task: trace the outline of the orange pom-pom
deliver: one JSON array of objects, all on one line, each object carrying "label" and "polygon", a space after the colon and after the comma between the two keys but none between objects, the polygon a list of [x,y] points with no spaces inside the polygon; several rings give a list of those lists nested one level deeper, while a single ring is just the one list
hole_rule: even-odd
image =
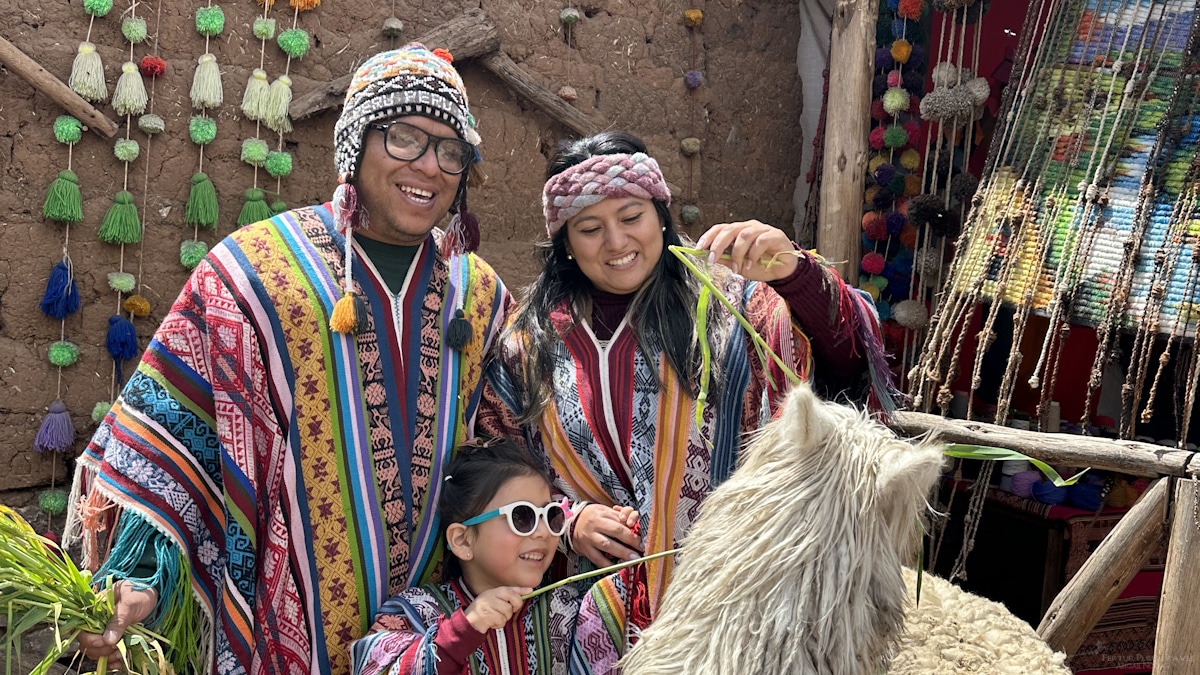
[{"label": "orange pom-pom", "polygon": [[331,315],[329,324],[331,329],[336,332],[346,334],[353,333],[357,324],[355,312],[353,293],[345,293],[337,302]]},{"label": "orange pom-pom", "polygon": [[319,6],[321,0],[289,0],[290,7],[291,6],[299,11],[307,11]]},{"label": "orange pom-pom", "polygon": [[453,63],[454,59],[453,56],[449,50],[442,48],[437,48],[431,51],[436,56],[444,60],[449,63]]},{"label": "orange pom-pom", "polygon": [[899,238],[902,245],[909,249],[914,249],[917,241],[918,231],[916,227],[910,224],[906,224],[900,233]]},{"label": "orange pom-pom", "polygon": [[924,0],[900,0],[896,12],[898,17],[909,20],[916,20],[920,19],[924,8]]},{"label": "orange pom-pom", "polygon": [[907,63],[912,53],[912,45],[905,39],[901,38],[894,41],[891,47],[891,55],[895,61],[902,64]]},{"label": "orange pom-pom", "polygon": [[922,190],[922,183],[919,176],[912,174],[905,175],[905,187],[904,192],[905,196],[911,197],[921,194]]}]

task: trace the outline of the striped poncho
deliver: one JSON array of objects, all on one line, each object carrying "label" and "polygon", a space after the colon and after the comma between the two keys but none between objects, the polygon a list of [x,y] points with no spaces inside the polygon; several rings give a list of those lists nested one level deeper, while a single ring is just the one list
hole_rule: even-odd
[{"label": "striped poncho", "polygon": [[[69,535],[82,536],[87,565],[109,558],[108,571],[122,572],[115,560],[137,558],[145,544],[136,541],[148,526],[167,541],[159,551],[178,551],[175,576],[160,558],[160,607],[167,621],[185,621],[188,596],[199,604],[199,673],[349,673],[349,645],[367,632],[376,611],[390,595],[435,577],[442,555],[435,512],[443,470],[454,447],[470,435],[479,396],[484,356],[501,322],[509,296],[492,270],[474,255],[441,259],[432,234],[415,256],[403,289],[393,295],[359,249],[355,249],[353,276],[371,312],[367,330],[349,336],[330,332],[327,321],[340,294],[344,240],[335,230],[328,204],[285,213],[235,232],[211,252],[194,273],[151,342],[139,366],[81,458]],[[459,297],[474,335],[461,353],[442,343]]]}]

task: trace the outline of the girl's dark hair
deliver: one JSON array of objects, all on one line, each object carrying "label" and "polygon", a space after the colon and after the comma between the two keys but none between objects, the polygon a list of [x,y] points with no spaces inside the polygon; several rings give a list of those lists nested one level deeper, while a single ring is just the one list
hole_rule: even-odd
[{"label": "girl's dark hair", "polygon": [[[552,312],[564,300],[570,301],[576,319],[591,317],[593,284],[566,252],[567,229],[564,225],[550,241],[541,244],[542,266],[539,276],[526,290],[515,320],[505,332],[501,344],[512,338],[521,339],[524,353],[518,372],[512,373],[521,395],[521,422],[531,423],[538,419],[552,395],[552,355],[559,336],[550,317]],[[638,319],[631,323],[641,350],[648,356],[663,352],[684,390],[696,396],[701,359],[694,327],[699,284],[679,261],[666,250],[667,246],[685,244],[676,228],[666,203],[654,199],[655,210],[663,227],[664,251],[657,264],[627,310]],[[640,139],[626,132],[609,131],[571,142],[563,143],[547,165],[546,180],[593,156],[646,152],[646,146]]]},{"label": "girl's dark hair", "polygon": [[[525,476],[536,476],[542,478],[548,486],[552,484],[545,467],[527,451],[508,440],[492,439],[473,445],[460,446],[447,468],[442,491],[438,505],[441,523],[440,537],[444,540],[448,525],[465,521],[484,512],[484,508],[495,496],[506,482],[513,478]],[[457,558],[448,549],[445,561],[445,577],[448,581],[461,575],[461,567]]]}]

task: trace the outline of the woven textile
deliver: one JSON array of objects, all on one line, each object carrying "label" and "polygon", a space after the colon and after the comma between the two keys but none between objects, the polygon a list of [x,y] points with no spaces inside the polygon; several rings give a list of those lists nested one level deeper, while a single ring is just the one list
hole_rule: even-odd
[{"label": "woven textile", "polygon": [[[501,321],[508,294],[490,269],[476,257],[455,258],[463,267],[455,271],[436,252],[436,234],[428,239],[414,261],[404,291],[393,297],[357,254],[354,275],[371,310],[369,329],[357,337],[331,333],[326,325],[340,291],[342,241],[327,205],[290,212],[239,230],[215,248],[195,272],[150,345],[138,369],[80,460],[76,489],[93,504],[117,507],[74,516],[92,565],[104,554],[105,531],[124,511],[142,516],[187,554],[192,587],[201,601],[206,673],[347,674],[350,642],[364,635],[377,609],[389,595],[433,576],[440,566],[436,515],[426,505],[437,502],[442,470],[453,448],[467,436],[479,398],[483,356]],[[463,282],[475,338],[462,353],[443,346],[440,337],[454,314],[448,299]]]}]

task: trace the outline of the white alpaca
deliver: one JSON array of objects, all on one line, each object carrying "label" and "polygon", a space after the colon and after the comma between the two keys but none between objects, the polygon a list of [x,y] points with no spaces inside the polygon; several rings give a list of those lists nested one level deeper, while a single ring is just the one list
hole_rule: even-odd
[{"label": "white alpaca", "polygon": [[684,549],[657,618],[622,662],[624,675],[828,674],[847,675],[878,673],[886,669],[889,651],[901,634],[907,592],[900,568],[917,552],[919,523],[928,494],[944,461],[940,445],[901,441],[890,430],[858,411],[819,400],[805,384],[791,392],[778,419],[765,427],[745,452],[739,470],[709,496],[683,545]]}]

